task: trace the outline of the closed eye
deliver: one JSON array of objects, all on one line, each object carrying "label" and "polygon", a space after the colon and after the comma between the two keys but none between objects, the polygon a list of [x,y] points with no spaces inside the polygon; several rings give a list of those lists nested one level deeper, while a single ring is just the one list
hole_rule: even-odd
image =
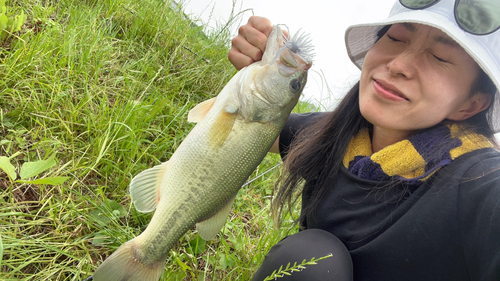
[{"label": "closed eye", "polygon": [[446,60],[439,57],[435,55],[433,55],[438,61],[448,63],[446,62],[450,62]]},{"label": "closed eye", "polygon": [[402,41],[395,38],[387,34],[386,34],[388,38],[392,41],[397,42],[402,42]]}]

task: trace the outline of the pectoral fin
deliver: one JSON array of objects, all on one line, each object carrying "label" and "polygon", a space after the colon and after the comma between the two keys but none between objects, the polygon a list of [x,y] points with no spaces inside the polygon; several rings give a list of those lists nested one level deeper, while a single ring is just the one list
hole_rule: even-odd
[{"label": "pectoral fin", "polygon": [[160,199],[160,189],[163,176],[166,171],[168,166],[168,162],[166,162],[146,170],[140,173],[132,179],[129,189],[130,194],[133,202],[136,208],[140,212],[145,213],[150,212],[156,209],[157,204]]},{"label": "pectoral fin", "polygon": [[214,98],[204,101],[195,106],[188,114],[188,122],[192,122],[197,123],[201,121],[206,115],[212,107],[216,100],[216,96]]},{"label": "pectoral fin", "polygon": [[229,214],[235,199],[235,195],[221,210],[213,216],[208,219],[203,221],[196,224],[196,227],[201,238],[205,240],[210,240],[214,238],[223,226]]},{"label": "pectoral fin", "polygon": [[237,112],[231,113],[225,110],[223,110],[217,117],[212,125],[210,129],[209,137],[209,141],[213,148],[216,149],[220,148],[224,142],[225,142],[233,128],[237,116]]}]

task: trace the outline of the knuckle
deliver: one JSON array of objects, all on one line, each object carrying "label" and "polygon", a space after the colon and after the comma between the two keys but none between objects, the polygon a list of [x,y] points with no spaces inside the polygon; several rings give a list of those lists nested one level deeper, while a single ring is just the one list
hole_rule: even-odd
[{"label": "knuckle", "polygon": [[250,17],[248,21],[248,23],[252,23],[258,21],[260,17],[253,15],[251,16]]},{"label": "knuckle", "polygon": [[239,40],[238,37],[240,36],[235,36],[237,37],[234,37],[231,41],[232,46],[237,45],[237,44]]},{"label": "knuckle", "polygon": [[245,40],[245,39],[241,37],[243,36],[238,36],[234,37],[231,41],[232,47],[233,48],[239,49],[242,44]]},{"label": "knuckle", "polygon": [[233,59],[234,61],[236,55],[235,54],[236,50],[235,52],[235,49],[231,48],[228,54],[228,57],[229,61],[233,62]]},{"label": "knuckle", "polygon": [[243,25],[239,27],[238,32],[241,36],[242,35],[246,33],[248,29],[248,26],[247,25]]}]

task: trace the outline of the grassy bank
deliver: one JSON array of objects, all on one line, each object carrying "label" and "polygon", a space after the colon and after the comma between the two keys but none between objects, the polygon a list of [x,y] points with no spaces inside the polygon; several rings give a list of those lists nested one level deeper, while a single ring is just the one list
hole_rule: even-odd
[{"label": "grassy bank", "polygon": [[[96,267],[120,245],[144,231],[152,215],[138,213],[130,203],[128,185],[132,177],[141,171],[167,160],[192,127],[186,120],[187,112],[196,104],[218,94],[236,71],[227,60],[229,35],[225,29],[207,35],[164,0],[78,0],[20,0],[6,2],[7,12],[13,16],[23,13],[27,16],[20,31],[8,33],[0,42],[0,168],[0,280],[81,280],[93,273]],[[214,241],[205,242],[192,232],[187,233],[171,252],[162,280],[248,280],[260,263],[268,249],[285,235],[289,229],[274,230],[268,211],[271,192],[279,172],[274,171],[247,186],[238,196],[232,213],[222,233]],[[268,156],[252,177],[273,166],[280,160],[277,156]]]}]

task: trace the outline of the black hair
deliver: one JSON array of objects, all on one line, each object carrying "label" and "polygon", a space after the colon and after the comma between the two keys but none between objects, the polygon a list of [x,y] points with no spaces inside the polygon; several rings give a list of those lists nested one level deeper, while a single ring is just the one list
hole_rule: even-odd
[{"label": "black hair", "polygon": [[285,172],[280,181],[280,185],[273,202],[273,214],[276,219],[280,219],[285,205],[292,206],[294,194],[304,181],[308,183],[315,183],[313,189],[312,184],[307,184],[302,194],[308,194],[307,204],[303,204],[300,220],[303,221],[305,217],[312,213],[317,205],[326,195],[331,183],[335,181],[342,164],[342,158],[346,151],[351,139],[360,129],[371,125],[361,114],[359,107],[359,81],[347,94],[333,112],[327,113],[320,117],[310,126],[301,131],[290,146],[291,148],[284,160]]}]

